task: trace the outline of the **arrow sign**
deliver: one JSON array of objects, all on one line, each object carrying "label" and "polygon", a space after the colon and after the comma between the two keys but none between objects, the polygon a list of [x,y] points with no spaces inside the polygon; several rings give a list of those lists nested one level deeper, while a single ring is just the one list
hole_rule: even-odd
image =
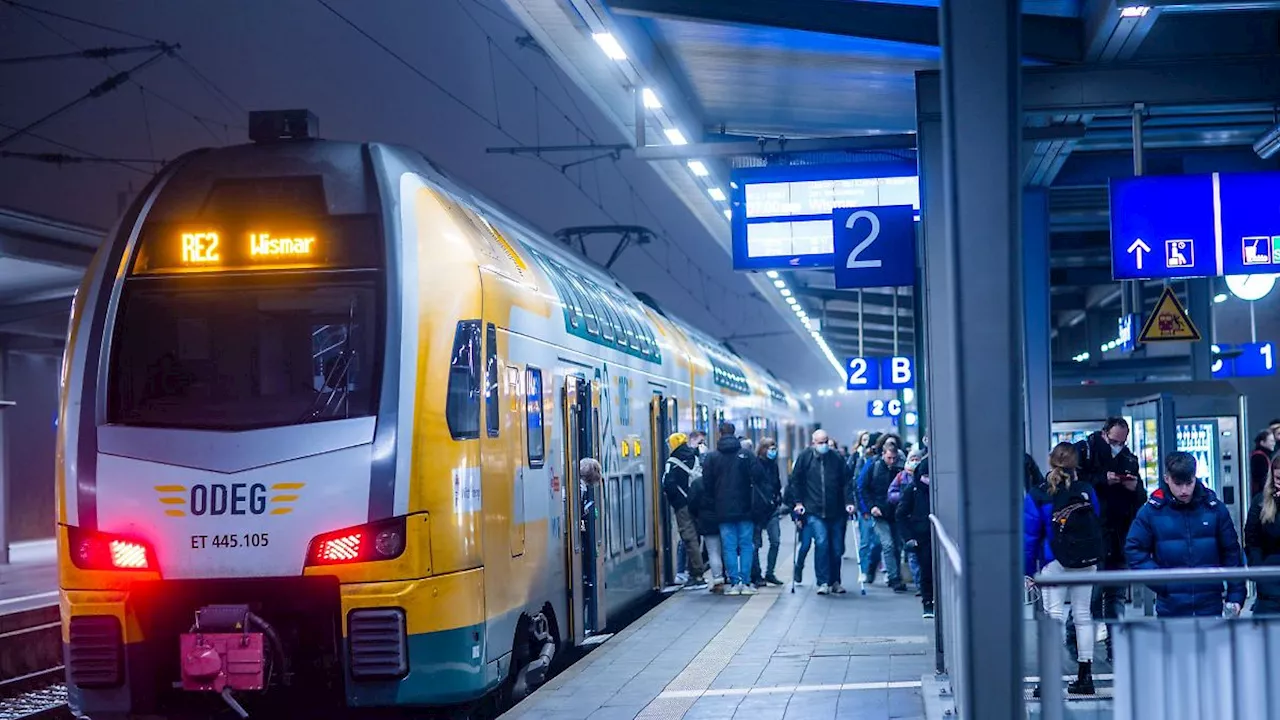
[{"label": "arrow sign", "polygon": [[1129,246],[1126,252],[1135,255],[1137,270],[1143,270],[1143,252],[1151,252],[1151,248],[1139,237]]}]

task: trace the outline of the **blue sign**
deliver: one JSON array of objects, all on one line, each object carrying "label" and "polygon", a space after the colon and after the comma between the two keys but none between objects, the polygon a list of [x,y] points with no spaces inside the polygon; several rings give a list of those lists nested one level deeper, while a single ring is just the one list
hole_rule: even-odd
[{"label": "blue sign", "polygon": [[1221,206],[1222,260],[1222,275],[1273,273],[1280,271],[1280,204],[1275,201],[1280,195],[1280,173],[1223,173],[1218,176],[1218,188]]},{"label": "blue sign", "polygon": [[869,417],[874,418],[892,417],[895,418],[901,415],[903,411],[903,406],[901,401],[897,398],[888,400],[880,399],[872,400],[868,402],[868,408],[867,412]]},{"label": "blue sign", "polygon": [[914,209],[909,205],[879,207],[838,208],[833,211],[834,254],[835,288],[892,287],[915,284],[915,236]]},{"label": "blue sign", "polygon": [[1275,345],[1271,342],[1260,342],[1258,343],[1247,343],[1240,346],[1241,354],[1235,358],[1234,368],[1236,377],[1259,377],[1276,375]]},{"label": "blue sign", "polygon": [[1218,275],[1218,247],[1215,226],[1215,175],[1187,175],[1183,176],[1151,176],[1112,180],[1110,188],[1111,243],[1113,275],[1116,280],[1154,278],[1204,277]]},{"label": "blue sign", "polygon": [[848,373],[848,377],[846,386],[848,390],[872,390],[880,388],[879,360],[875,358],[851,357],[846,359],[846,369]]},{"label": "blue sign", "polygon": [[1223,379],[1233,377],[1235,373],[1234,358],[1226,358],[1219,356],[1231,349],[1231,345],[1217,344],[1213,344],[1211,347],[1212,354],[1211,375],[1214,379]]},{"label": "blue sign", "polygon": [[832,267],[834,263],[833,209],[845,207],[870,208],[905,205],[913,207],[913,217],[918,215],[921,197],[915,162],[877,162],[839,165],[782,166],[735,170],[731,176],[730,196],[733,260],[735,270],[789,269],[807,267]]},{"label": "blue sign", "polygon": [[886,389],[893,389],[914,388],[914,361],[912,356],[894,356],[886,359],[882,366],[882,387]]},{"label": "blue sign", "polygon": [[1132,352],[1135,348],[1135,331],[1134,333],[1135,321],[1140,328],[1142,322],[1133,314],[1129,314],[1120,317],[1118,321],[1118,331],[1117,338],[1119,342],[1118,348],[1123,352]]}]

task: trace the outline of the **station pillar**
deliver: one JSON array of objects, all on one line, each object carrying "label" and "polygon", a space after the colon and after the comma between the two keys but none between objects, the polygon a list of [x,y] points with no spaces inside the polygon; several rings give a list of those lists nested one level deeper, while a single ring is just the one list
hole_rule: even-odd
[{"label": "station pillar", "polygon": [[924,292],[929,428],[935,516],[957,553],[939,553],[938,564],[952,563],[954,583],[939,599],[940,620],[946,622],[949,647],[942,648],[960,718],[1021,718],[1025,713],[1022,689],[1022,628],[1021,515],[1024,436],[1023,258],[1022,249],[1020,5],[1016,0],[947,0],[939,11],[942,71],[917,74],[917,132],[922,190]]},{"label": "station pillar", "polygon": [[1024,328],[1023,351],[1025,368],[1024,389],[1025,428],[1024,434],[1026,451],[1042,465],[1049,455],[1052,429],[1052,367],[1050,301],[1050,223],[1047,188],[1035,188],[1024,191],[1022,209],[1022,248]]}]

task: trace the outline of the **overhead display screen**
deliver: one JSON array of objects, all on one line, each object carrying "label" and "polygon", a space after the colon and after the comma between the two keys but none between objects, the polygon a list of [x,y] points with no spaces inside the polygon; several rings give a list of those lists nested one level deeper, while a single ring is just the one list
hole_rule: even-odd
[{"label": "overhead display screen", "polygon": [[1280,273],[1280,202],[1280,173],[1215,173],[1202,175],[1150,176],[1112,180],[1110,190],[1113,277],[1118,280],[1223,276]]},{"label": "overhead display screen", "polygon": [[297,269],[318,269],[376,267],[380,264],[379,236],[371,218],[353,216],[344,218],[317,218],[270,222],[217,222],[153,223],[144,228],[139,252],[133,265],[133,273],[142,274]]},{"label": "overhead display screen", "polygon": [[857,165],[797,166],[746,169],[734,171],[731,189],[734,263],[737,270],[830,266],[834,263],[833,209],[910,205],[919,219],[919,186],[914,163],[867,163]]}]

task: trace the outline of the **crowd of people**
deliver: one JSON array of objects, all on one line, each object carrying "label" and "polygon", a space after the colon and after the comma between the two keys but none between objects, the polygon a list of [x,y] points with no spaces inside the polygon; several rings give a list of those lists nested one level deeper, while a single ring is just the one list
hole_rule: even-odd
[{"label": "crowd of people", "polygon": [[874,582],[882,565],[888,587],[901,594],[910,591],[904,579],[903,560],[921,598],[924,618],[933,618],[929,480],[927,450],[923,444],[904,457],[903,441],[898,435],[862,433],[852,449],[840,446],[822,429],[813,432],[810,445],[799,453],[789,473],[779,462],[776,440],[764,437],[754,449],[750,439],[739,437],[731,422],[720,425],[714,449],[703,432],[672,434],[668,439],[670,454],[661,484],[674,515],[681,542],[677,561],[680,581],[689,589],[709,588],[715,594],[750,595],[763,586],[784,584],[776,575],[783,521],[794,526],[797,544],[792,577],[795,586],[804,587],[804,568],[809,555],[813,554],[813,580],[817,595],[847,594],[842,569],[849,520],[856,521],[860,554],[860,588]]}]

